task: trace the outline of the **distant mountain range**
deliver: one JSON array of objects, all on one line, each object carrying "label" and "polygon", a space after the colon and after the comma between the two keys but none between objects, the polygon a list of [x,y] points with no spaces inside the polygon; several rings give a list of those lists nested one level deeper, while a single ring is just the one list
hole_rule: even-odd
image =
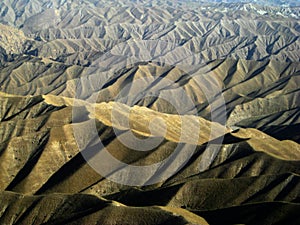
[{"label": "distant mountain range", "polygon": [[206,1],[209,2],[228,3],[254,3],[267,6],[287,6],[289,7],[300,6],[300,1],[298,0],[212,0],[210,1]]}]

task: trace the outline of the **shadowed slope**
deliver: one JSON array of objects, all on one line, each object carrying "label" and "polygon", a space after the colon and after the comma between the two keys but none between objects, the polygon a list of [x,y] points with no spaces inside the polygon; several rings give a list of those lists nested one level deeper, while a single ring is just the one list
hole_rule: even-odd
[{"label": "shadowed slope", "polygon": [[60,194],[54,194],[43,196],[28,196],[10,192],[2,192],[0,195],[3,213],[0,217],[0,222],[4,224],[10,223],[11,224],[45,224],[118,224],[140,224],[145,222],[148,224],[192,224],[207,225],[206,221],[200,217],[183,209],[174,209],[170,207],[144,207],[138,208],[125,206],[116,202],[108,201],[102,198],[101,199],[94,196],[79,194],[72,195]]},{"label": "shadowed slope", "polygon": [[284,6],[278,1],[243,3],[232,0],[228,3],[186,0],[179,1],[83,0],[1,0],[0,5],[0,210],[0,224],[207,224],[204,218],[211,224],[298,224],[300,162],[299,127],[300,15],[299,9],[288,0]]}]

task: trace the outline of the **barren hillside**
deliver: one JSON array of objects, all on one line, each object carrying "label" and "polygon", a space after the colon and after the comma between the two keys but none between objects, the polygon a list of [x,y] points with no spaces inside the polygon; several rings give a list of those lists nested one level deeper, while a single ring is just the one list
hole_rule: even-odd
[{"label": "barren hillside", "polygon": [[299,5],[291,1],[271,1],[267,4],[262,1],[243,2],[235,1],[161,1],[31,0],[3,0],[0,4],[0,200],[0,224],[223,224],[299,224],[300,196],[300,79],[300,42]]}]

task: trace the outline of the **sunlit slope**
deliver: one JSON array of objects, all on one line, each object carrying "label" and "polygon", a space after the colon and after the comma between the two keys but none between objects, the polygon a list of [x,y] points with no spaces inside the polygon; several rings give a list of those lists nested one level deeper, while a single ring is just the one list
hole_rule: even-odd
[{"label": "sunlit slope", "polygon": [[0,195],[1,203],[5,208],[4,213],[0,217],[0,221],[5,224],[9,223],[16,224],[30,224],[34,223],[41,224],[45,223],[50,224],[118,224],[122,223],[131,224],[140,224],[145,222],[154,225],[158,223],[169,224],[195,224],[204,225],[208,224],[204,219],[184,209],[177,209],[169,207],[128,207],[115,201],[108,201],[102,198],[98,198],[94,196],[81,194],[70,195],[66,194],[57,194],[30,196],[9,192],[2,192]]},{"label": "sunlit slope", "polygon": [[280,4],[276,1],[244,3],[234,1],[220,2],[184,0],[180,1],[82,0],[2,0],[0,6],[0,224],[217,224],[251,224],[256,225],[299,224],[300,157],[299,100],[300,49],[299,8],[290,3]]},{"label": "sunlit slope", "polygon": [[[176,113],[175,108],[162,99],[183,91],[193,102],[194,108],[181,99],[174,99],[176,105],[180,105],[182,113],[191,114],[195,108],[199,116],[209,119],[210,115],[210,104],[221,99],[206,92],[204,83],[217,83],[215,92],[222,92],[222,98],[226,106],[228,121],[227,126],[250,127],[257,128],[279,139],[290,139],[299,142],[299,63],[286,63],[274,61],[268,61],[260,62],[243,60],[223,59],[200,64],[188,74],[181,65],[160,65],[156,62],[148,63],[140,63],[125,68],[121,65],[127,61],[120,61],[120,65],[112,64],[103,71],[104,64],[116,62],[114,56],[109,57],[104,61],[99,61],[99,66],[85,67],[74,65],[67,65],[43,58],[24,56],[12,62],[6,63],[1,70],[1,92],[23,95],[38,95],[47,94],[58,95],[72,98],[76,96],[80,99],[99,102],[119,101],[130,106],[135,105],[145,106],[156,111],[167,113]],[[82,90],[77,87],[80,83],[86,85],[86,90]],[[165,79],[169,82],[157,82],[161,79]],[[286,132],[289,128],[294,132]],[[171,56],[176,53],[171,51]],[[86,76],[87,80],[82,83]]]},{"label": "sunlit slope", "polygon": [[[138,165],[151,164],[168,156],[172,151],[179,141],[188,145],[193,144],[198,146],[193,159],[183,170],[182,174],[186,177],[210,169],[225,162],[232,163],[228,158],[243,157],[252,157],[258,152],[263,152],[275,158],[279,164],[281,160],[300,160],[299,144],[291,141],[279,141],[255,129],[242,129],[231,134],[226,135],[219,151],[211,152],[216,144],[212,141],[231,131],[222,125],[212,123],[200,117],[192,116],[183,116],[164,114],[145,108],[136,106],[132,108],[118,103],[105,103],[97,104],[95,109],[87,103],[81,102],[82,106],[72,106],[74,100],[53,96],[19,97],[2,94],[1,126],[3,131],[1,138],[2,147],[1,164],[5,168],[2,172],[3,183],[2,188],[34,193],[50,180],[52,176],[56,176],[64,166],[81,159],[79,149],[75,139],[73,126],[78,126],[82,132],[87,132],[92,119],[96,118],[96,126],[100,133],[100,137],[114,156],[129,163],[134,163]],[[134,154],[116,138],[113,128],[124,132],[131,131],[140,137],[163,136],[162,143],[158,148],[149,152],[138,152]],[[128,115],[130,127],[125,127],[112,120],[112,116],[124,117]],[[176,130],[180,129],[182,121],[190,123],[190,134],[186,133],[180,136]],[[154,119],[158,118],[165,123],[166,129],[160,123],[149,130],[149,123]],[[80,114],[76,113],[76,124],[71,125],[73,107],[80,108]],[[219,133],[210,134],[213,126],[216,126]],[[206,149],[203,144],[207,143],[212,140],[211,145]],[[191,138],[198,133],[199,137]],[[260,175],[259,169],[255,174]],[[196,139],[196,143],[189,142]],[[72,176],[76,176],[76,169]],[[82,137],[89,138],[88,134]],[[236,173],[240,173],[237,167]],[[205,154],[202,149],[207,150]]]},{"label": "sunlit slope", "polygon": [[[112,182],[98,174],[86,161],[79,150],[73,132],[76,125],[86,132],[92,119],[96,119],[96,126],[107,150],[115,157],[129,164],[142,165],[152,164],[168,156],[179,143],[176,130],[182,118],[177,115],[166,114],[137,106],[131,108],[124,104],[110,102],[93,105],[83,101],[77,102],[70,98],[47,95],[32,97],[22,97],[1,93],[1,130],[5,131],[1,136],[1,189],[26,194],[48,194],[44,196],[19,198],[22,195],[6,192],[2,193],[3,202],[10,208],[19,202],[16,210],[20,210],[20,217],[16,217],[15,222],[26,223],[35,217],[42,221],[78,221],[78,225],[84,221],[102,220],[102,214],[108,211],[116,215],[124,211],[129,214],[128,221],[137,221],[136,212],[148,216],[161,214],[160,219],[164,221],[175,215],[182,215],[181,219],[174,218],[177,224],[186,224],[182,221],[197,221],[200,225],[201,218],[179,208],[184,208],[198,215],[205,215],[210,221],[223,210],[240,210],[244,213],[256,204],[264,209],[270,205],[279,204],[279,208],[291,207],[294,211],[298,198],[300,149],[297,143],[290,141],[279,141],[255,129],[241,129],[230,133],[229,129],[223,128],[226,134],[222,144],[213,141],[208,145],[212,123],[200,117],[186,115],[192,125],[197,120],[201,128],[199,134],[198,143],[188,143],[189,139],[183,139],[185,145],[196,144],[196,149],[192,157],[183,168],[168,179],[158,184],[139,189],[133,189],[127,186]],[[167,131],[158,147],[148,152],[137,152],[123,145],[115,135],[113,128],[126,133],[127,129],[112,121],[112,109],[119,116],[129,116],[130,130],[141,138],[147,138],[154,134],[159,135],[162,129],[160,125],[149,131],[148,126],[151,119],[160,117],[167,125]],[[120,203],[138,208],[127,207],[89,196],[83,195],[51,195],[58,192],[63,193],[84,193],[115,200]],[[103,207],[98,208],[99,204],[89,206],[91,211],[82,210],[78,202],[91,198],[102,203]],[[63,203],[78,197],[73,209],[69,207],[63,216],[57,213]],[[77,114],[76,124],[71,125],[74,107],[79,107],[81,114]],[[47,205],[54,201],[57,206],[43,210],[37,204]],[[49,213],[54,210],[53,217],[42,218],[41,213]],[[0,220],[5,222],[10,216],[8,211]],[[196,133],[197,127],[191,126],[190,131]],[[172,208],[152,208],[158,205]],[[222,130],[223,125],[217,124],[218,130]],[[236,221],[248,221],[246,217]],[[23,215],[22,210],[28,212]],[[103,219],[104,224],[108,221]],[[119,216],[113,218],[118,220]],[[216,134],[215,139],[220,135]]]}]

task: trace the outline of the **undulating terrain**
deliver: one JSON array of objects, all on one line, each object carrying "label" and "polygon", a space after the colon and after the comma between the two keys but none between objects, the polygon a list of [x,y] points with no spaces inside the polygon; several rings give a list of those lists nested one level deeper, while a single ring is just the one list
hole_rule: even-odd
[{"label": "undulating terrain", "polygon": [[1,0],[0,5],[0,224],[81,224],[85,225],[102,224],[150,224],[251,224],[260,225],[283,224],[300,225],[300,1],[195,1],[67,0]]}]

